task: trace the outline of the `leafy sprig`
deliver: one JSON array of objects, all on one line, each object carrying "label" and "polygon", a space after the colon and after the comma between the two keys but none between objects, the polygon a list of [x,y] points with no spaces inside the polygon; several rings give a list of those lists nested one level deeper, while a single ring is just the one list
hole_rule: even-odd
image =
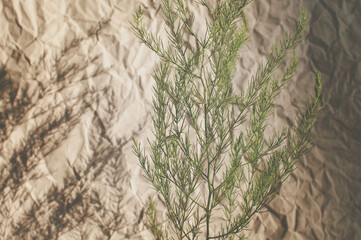
[{"label": "leafy sprig", "polygon": [[[207,9],[209,15],[204,36],[200,36],[193,31],[194,15],[181,0],[162,0],[162,15],[166,25],[169,41],[166,45],[162,40],[147,32],[142,22],[142,10],[138,9],[134,15],[132,26],[135,34],[140,40],[160,57],[161,62],[156,68],[154,75],[155,82],[153,104],[154,112],[152,116],[155,140],[149,142],[151,150],[148,156],[134,138],[133,150],[147,178],[164,200],[173,233],[170,239],[198,239],[201,235],[208,239],[244,239],[243,232],[253,215],[273,199],[281,184],[293,170],[297,159],[309,151],[308,139],[320,108],[321,90],[320,73],[316,74],[316,90],[312,101],[307,104],[305,111],[301,111],[293,130],[286,127],[267,140],[264,136],[268,124],[267,120],[272,112],[275,99],[282,89],[295,74],[298,60],[294,51],[294,58],[280,77],[275,76],[275,72],[285,60],[286,56],[302,39],[308,20],[306,12],[302,11],[293,33],[286,33],[280,43],[273,46],[265,64],[260,64],[255,75],[251,78],[247,90],[242,90],[238,96],[232,91],[233,72],[239,51],[244,43],[249,39],[247,21],[243,9],[252,1],[246,0],[232,0],[216,1],[214,7],[206,0],[197,1]],[[156,239],[162,239],[166,236],[158,227],[154,202],[148,203],[151,231]],[[238,135],[234,136],[239,126],[246,127],[246,131],[240,131]],[[222,218],[217,217],[219,213],[223,214]],[[214,224],[221,219],[221,224]]]}]

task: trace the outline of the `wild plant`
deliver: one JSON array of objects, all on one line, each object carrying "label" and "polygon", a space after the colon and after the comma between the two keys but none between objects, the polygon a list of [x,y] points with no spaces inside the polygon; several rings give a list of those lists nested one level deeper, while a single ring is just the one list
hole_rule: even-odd
[{"label": "wild plant", "polygon": [[295,168],[296,160],[311,150],[308,139],[320,108],[321,90],[321,81],[320,74],[316,72],[316,84],[313,99],[307,103],[305,110],[299,112],[293,127],[286,127],[268,138],[265,137],[269,117],[272,113],[274,102],[282,89],[295,74],[298,60],[295,54],[279,76],[276,72],[285,61],[287,55],[300,42],[307,27],[307,13],[302,10],[293,33],[286,33],[278,44],[274,44],[265,64],[260,64],[257,71],[248,83],[248,87],[237,94],[233,91],[234,70],[240,49],[249,38],[248,34],[247,18],[244,12],[251,0],[226,0],[214,1],[198,0],[197,4],[205,8],[208,14],[204,28],[205,32],[201,34],[194,30],[195,16],[182,0],[161,0],[161,13],[167,28],[168,44],[147,31],[142,21],[143,10],[138,8],[131,23],[135,34],[145,45],[158,55],[161,61],[154,70],[153,125],[154,140],[148,140],[150,147],[150,153],[146,154],[137,141],[133,138],[133,148],[146,177],[164,202],[169,224],[163,227],[158,223],[157,216],[156,203],[150,199],[148,203],[148,218],[150,229],[155,239],[245,239],[244,232],[252,217],[274,198],[281,185]]}]

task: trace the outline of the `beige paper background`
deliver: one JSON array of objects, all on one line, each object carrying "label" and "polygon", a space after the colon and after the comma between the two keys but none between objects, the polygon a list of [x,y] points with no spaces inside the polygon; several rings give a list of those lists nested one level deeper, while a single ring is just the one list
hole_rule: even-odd
[{"label": "beige paper background", "polygon": [[[130,137],[134,136],[147,147],[146,137],[152,137],[151,128],[152,71],[159,58],[138,41],[131,31],[129,22],[138,5],[145,8],[144,24],[152,33],[163,35],[165,26],[160,17],[159,5],[161,1],[151,0],[130,1],[126,0],[96,0],[92,1],[80,0],[73,1],[67,0],[44,1],[38,0],[5,0],[0,3],[0,60],[7,70],[7,74],[21,86],[27,88],[37,100],[37,89],[42,82],[46,87],[60,69],[73,64],[81,67],[81,72],[67,73],[70,79],[84,79],[85,85],[72,87],[70,80],[67,89],[48,93],[26,116],[29,120],[16,127],[9,139],[3,143],[0,161],[4,163],[26,135],[41,120],[35,114],[38,109],[50,103],[55,104],[71,96],[76,96],[85,91],[110,86],[114,91],[115,117],[103,128],[96,128],[95,134],[91,130],[94,124],[98,126],[102,120],[107,121],[107,101],[101,99],[98,107],[89,109],[83,114],[67,139],[43,159],[43,163],[38,170],[49,173],[47,177],[28,184],[34,198],[44,193],[51,182],[61,183],[69,170],[67,162],[74,165],[80,164],[80,158],[92,152],[90,141],[96,139],[96,134],[106,133],[112,145],[118,145],[122,153],[122,187],[124,194],[121,211],[125,212],[122,227],[113,239],[152,239],[141,216],[147,197],[155,194],[143,177],[136,158],[132,153]],[[361,3],[357,0],[342,1],[306,0],[301,1],[279,0],[265,0],[252,2],[246,9],[250,25],[251,39],[242,50],[238,61],[234,83],[238,89],[246,84],[275,41],[281,37],[284,32],[293,28],[301,7],[306,8],[310,16],[310,27],[304,41],[296,48],[300,60],[297,77],[292,79],[278,100],[271,121],[276,128],[292,124],[296,111],[304,106],[306,99],[313,91],[314,81],[312,69],[320,69],[323,79],[323,109],[314,128],[311,138],[315,147],[313,151],[300,159],[296,170],[283,185],[279,194],[267,208],[267,212],[255,216],[246,235],[253,239],[361,239],[361,60]],[[205,11],[192,1],[187,1],[197,16],[205,16]],[[94,75],[95,68],[105,70]],[[196,22],[195,27],[202,30],[202,25]],[[59,239],[72,239],[66,234]],[[64,46],[76,46],[67,51]],[[3,94],[2,101],[7,97]],[[94,121],[95,114],[99,117]]]}]

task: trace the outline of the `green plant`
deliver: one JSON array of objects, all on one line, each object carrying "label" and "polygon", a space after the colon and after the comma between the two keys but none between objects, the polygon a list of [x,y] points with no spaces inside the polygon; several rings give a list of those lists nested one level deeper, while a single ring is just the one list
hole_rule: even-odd
[{"label": "green plant", "polygon": [[[142,12],[140,8],[134,15],[132,26],[136,36],[160,57],[161,61],[154,73],[155,82],[153,103],[154,113],[152,118],[154,127],[154,142],[148,141],[151,147],[150,160],[134,138],[133,149],[147,178],[164,200],[173,232],[172,239],[197,239],[202,236],[206,239],[244,239],[243,231],[250,221],[252,216],[273,199],[281,184],[293,170],[297,159],[310,150],[307,140],[320,108],[321,81],[320,74],[316,73],[316,85],[313,100],[308,103],[305,110],[300,112],[294,128],[285,128],[268,139],[264,137],[268,118],[271,113],[275,98],[288,81],[295,73],[298,61],[295,55],[280,76],[275,76],[275,70],[284,62],[286,56],[300,41],[307,26],[307,14],[303,9],[293,34],[287,32],[278,45],[274,45],[265,65],[260,65],[256,73],[249,82],[248,89],[237,95],[232,91],[233,70],[239,50],[248,39],[247,30],[247,20],[243,10],[251,0],[231,0],[215,1],[214,7],[207,0],[200,0],[196,2],[205,7],[209,15],[204,36],[200,37],[192,28],[195,17],[189,10],[182,0],[162,0],[162,15],[167,27],[169,45],[165,46],[162,40],[147,32],[142,22]],[[156,239],[166,239],[169,231],[163,232],[157,222],[155,203],[148,202],[148,219],[152,233]],[[246,130],[241,130],[239,126],[247,126]]]}]

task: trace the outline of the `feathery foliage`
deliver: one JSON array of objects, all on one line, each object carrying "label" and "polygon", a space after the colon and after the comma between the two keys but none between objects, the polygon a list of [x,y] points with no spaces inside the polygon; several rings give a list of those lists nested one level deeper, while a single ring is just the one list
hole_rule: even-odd
[{"label": "feathery foliage", "polygon": [[[233,72],[240,49],[249,38],[247,34],[247,19],[243,11],[251,0],[233,0],[213,1],[199,0],[196,2],[207,9],[209,17],[206,22],[205,34],[201,36],[193,30],[194,16],[182,0],[162,0],[161,10],[164,21],[167,27],[168,45],[147,31],[142,22],[142,8],[137,10],[131,23],[135,34],[142,42],[159,56],[161,60],[154,73],[155,82],[153,104],[154,113],[152,117],[155,141],[149,142],[151,151],[148,156],[137,141],[133,138],[133,149],[146,176],[156,191],[163,197],[173,235],[168,237],[168,230],[164,232],[160,227],[156,217],[155,204],[151,199],[148,205],[148,217],[151,231],[156,239],[236,239],[244,239],[244,230],[254,214],[258,212],[273,199],[281,184],[293,170],[297,159],[310,150],[308,139],[320,108],[321,90],[320,73],[316,74],[316,85],[313,100],[308,103],[305,110],[300,112],[294,128],[285,128],[268,139],[264,137],[267,124],[276,97],[295,72],[298,61],[295,55],[281,76],[276,76],[275,72],[285,60],[286,55],[293,50],[300,41],[307,26],[307,13],[302,11],[293,33],[286,33],[279,44],[275,44],[268,56],[266,64],[260,64],[255,75],[249,81],[248,88],[237,95],[232,90]],[[241,125],[246,130],[237,131]]]}]

